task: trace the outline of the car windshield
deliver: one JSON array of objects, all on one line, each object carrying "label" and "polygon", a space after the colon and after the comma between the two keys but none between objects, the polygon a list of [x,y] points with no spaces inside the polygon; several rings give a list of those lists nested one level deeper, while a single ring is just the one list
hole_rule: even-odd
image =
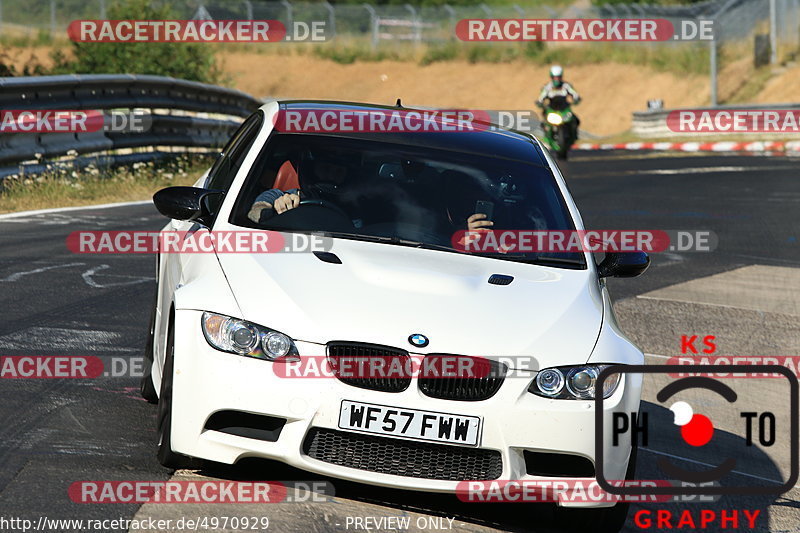
[{"label": "car windshield", "polygon": [[[453,243],[468,227],[468,218],[477,213],[486,214],[494,222],[492,230],[573,230],[574,226],[550,169],[537,164],[535,147],[531,146],[531,162],[398,143],[325,135],[291,134],[274,132],[258,156],[235,204],[231,222],[245,227],[298,232],[320,232],[330,236],[466,253]],[[548,264],[570,268],[586,268],[582,254],[573,252],[492,253],[487,255],[504,260]],[[299,193],[300,203],[296,208],[278,214],[271,203],[286,192]]]}]

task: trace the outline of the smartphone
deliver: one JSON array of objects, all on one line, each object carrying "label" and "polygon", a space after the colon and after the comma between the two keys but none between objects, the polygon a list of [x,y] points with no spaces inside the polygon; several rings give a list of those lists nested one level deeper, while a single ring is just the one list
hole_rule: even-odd
[{"label": "smartphone", "polygon": [[491,221],[493,218],[494,203],[487,201],[477,200],[474,213],[478,214],[479,213],[487,215],[485,220]]}]

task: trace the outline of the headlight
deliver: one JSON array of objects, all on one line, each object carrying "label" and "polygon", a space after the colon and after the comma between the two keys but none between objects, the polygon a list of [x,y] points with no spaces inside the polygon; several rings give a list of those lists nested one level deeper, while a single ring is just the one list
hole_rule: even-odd
[{"label": "headlight", "polygon": [[292,339],[282,333],[243,320],[204,311],[201,322],[203,333],[208,343],[218,350],[261,359],[273,360],[290,355],[297,355],[297,350]]},{"label": "headlight", "polygon": [[563,121],[562,116],[557,113],[553,112],[549,112],[551,113],[548,113],[546,118],[547,122],[553,125],[560,125]]},{"label": "headlight", "polygon": [[282,357],[290,353],[294,346],[292,340],[284,334],[272,331],[268,333],[263,337],[262,342],[263,348],[265,352],[274,356],[275,357]]},{"label": "headlight", "polygon": [[[591,400],[595,398],[595,387],[597,378],[602,370],[610,365],[583,365],[579,366],[542,369],[528,389],[531,393],[549,398],[564,399]],[[617,388],[621,380],[622,373],[611,374],[604,382],[602,394],[604,399],[610,397]]]},{"label": "headlight", "polygon": [[598,373],[594,367],[579,367],[577,368],[572,368],[569,372],[566,380],[566,384],[568,392],[578,399],[594,399],[595,384]]},{"label": "headlight", "polygon": [[551,397],[556,397],[561,393],[564,387],[564,375],[559,369],[555,368],[551,369],[545,369],[537,374],[535,384],[540,392],[544,395]]}]

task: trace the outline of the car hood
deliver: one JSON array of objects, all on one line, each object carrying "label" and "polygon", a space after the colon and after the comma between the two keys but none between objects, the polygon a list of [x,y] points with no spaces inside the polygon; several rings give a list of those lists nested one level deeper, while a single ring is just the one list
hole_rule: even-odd
[{"label": "car hood", "polygon": [[[341,264],[326,263],[311,253],[219,254],[220,263],[245,319],[282,332],[298,340],[322,344],[335,340],[357,341],[400,347],[415,353],[444,353],[487,356],[529,356],[535,359],[533,368],[586,362],[592,352],[603,320],[603,299],[592,271],[545,267],[454,253],[334,238],[332,252],[341,260]],[[409,336],[419,332],[431,340],[426,348],[416,348],[409,343]],[[487,283],[492,274],[511,275],[515,280],[506,286]]]}]

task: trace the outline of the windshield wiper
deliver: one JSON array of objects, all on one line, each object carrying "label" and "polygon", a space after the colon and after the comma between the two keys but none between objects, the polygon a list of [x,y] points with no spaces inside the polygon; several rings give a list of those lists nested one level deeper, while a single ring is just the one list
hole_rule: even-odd
[{"label": "windshield wiper", "polygon": [[344,232],[324,231],[325,236],[342,238],[354,240],[358,240],[370,242],[387,242],[387,239],[391,240],[391,238],[365,234],[360,234]]},{"label": "windshield wiper", "polygon": [[516,256],[504,256],[500,255],[495,257],[506,260],[528,264],[543,265],[543,266],[552,265],[561,265],[577,267],[585,267],[585,262],[581,259],[562,258],[554,257],[538,257],[532,258]]},{"label": "windshield wiper", "polygon": [[459,251],[451,247],[400,238],[396,236],[383,236],[364,234],[359,234],[343,232],[323,232],[330,237],[337,237],[349,239],[390,244],[420,248],[455,252]]},{"label": "windshield wiper", "polygon": [[325,231],[326,236],[380,243],[451,252],[474,256],[490,258],[527,264],[542,265],[567,266],[573,268],[585,268],[585,262],[581,259],[577,259],[553,257],[537,257],[533,258],[524,256],[495,253],[491,254],[485,253],[470,253],[447,246],[421,242],[400,238],[396,236],[383,236],[342,232],[333,232]]}]

